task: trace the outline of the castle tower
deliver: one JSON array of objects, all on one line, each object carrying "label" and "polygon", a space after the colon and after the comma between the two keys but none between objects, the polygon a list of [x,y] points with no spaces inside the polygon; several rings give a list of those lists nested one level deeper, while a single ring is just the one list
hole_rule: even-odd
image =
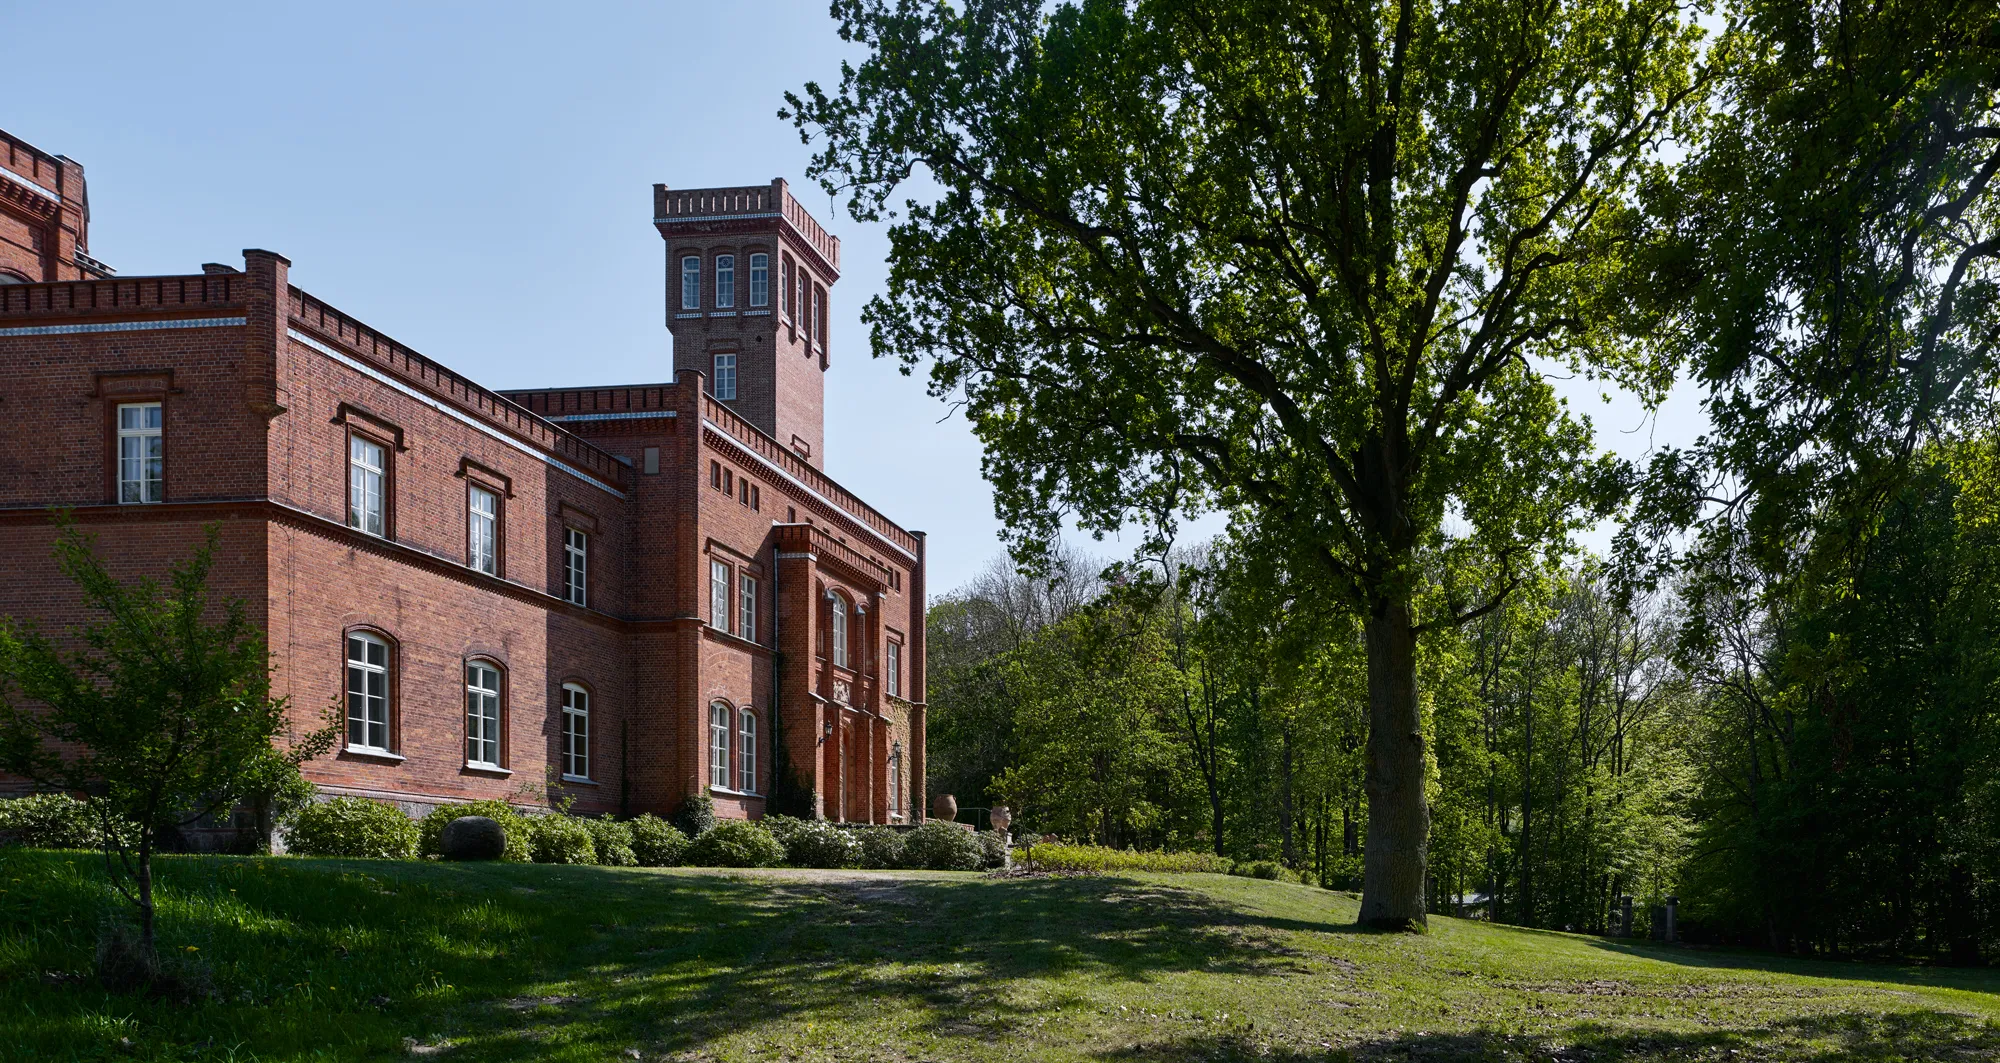
[{"label": "castle tower", "polygon": [[50,155],[0,130],[0,284],[105,279],[115,271],[87,255],[89,209],[82,165],[65,156]]},{"label": "castle tower", "polygon": [[824,373],[828,365],[828,290],[838,279],[840,244],[791,196],[783,178],[768,185],[671,191],[666,185],[654,185],[655,223],[665,242],[667,323],[674,340],[674,369],[700,371],[715,397],[816,468],[824,468],[823,435]]}]

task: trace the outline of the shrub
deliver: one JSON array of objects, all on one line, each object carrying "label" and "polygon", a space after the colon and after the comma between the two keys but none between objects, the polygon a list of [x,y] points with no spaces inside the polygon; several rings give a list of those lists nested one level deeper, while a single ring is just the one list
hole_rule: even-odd
[{"label": "shrub", "polygon": [[784,861],[785,851],[769,831],[755,823],[733,820],[719,823],[691,842],[684,861],[688,866],[745,868],[777,866]]},{"label": "shrub", "polygon": [[905,839],[902,867],[935,870],[977,870],[983,858],[982,846],[975,834],[944,821],[932,820],[910,832]]},{"label": "shrub", "polygon": [[988,869],[998,869],[1006,866],[1009,849],[1009,834],[994,829],[978,833],[982,856],[981,867]]},{"label": "shrub", "polygon": [[592,834],[581,820],[561,812],[550,812],[545,814],[526,817],[531,855],[534,862],[552,864],[593,864],[598,861]]},{"label": "shrub", "polygon": [[440,806],[418,821],[419,839],[418,855],[429,857],[442,856],[441,841],[444,828],[451,820],[465,816],[484,816],[493,819],[501,825],[506,837],[506,847],[501,860],[512,862],[526,862],[531,859],[529,826],[524,817],[504,800],[485,800],[461,804]]},{"label": "shrub", "polygon": [[88,849],[100,847],[103,838],[96,812],[86,803],[59,792],[0,801],[0,837],[31,848],[56,849]]},{"label": "shrub", "polygon": [[859,866],[869,869],[891,869],[901,866],[904,855],[904,838],[902,832],[884,826],[869,826],[854,832],[860,851]]},{"label": "shrub", "polygon": [[607,818],[582,818],[582,823],[591,834],[598,863],[607,866],[628,867],[637,865],[638,861],[633,847],[634,837],[630,824]]},{"label": "shrub", "polygon": [[1047,842],[1025,845],[1019,854],[1022,860],[1039,870],[1091,873],[1130,871],[1147,871],[1180,873],[1203,872],[1227,873],[1232,871],[1232,861],[1212,854],[1189,852],[1148,852],[1113,849],[1108,847]]},{"label": "shrub", "polygon": [[805,868],[837,868],[857,866],[861,858],[860,842],[850,832],[827,821],[812,821],[786,816],[767,816],[761,823],[779,843],[785,852],[785,862],[791,866]]},{"label": "shrub", "polygon": [[293,814],[287,833],[287,845],[290,851],[300,855],[407,859],[415,855],[419,838],[419,828],[399,809],[390,805],[357,797],[337,797],[307,806]]},{"label": "shrub", "polygon": [[1237,863],[1229,872],[1234,875],[1272,881],[1307,884],[1306,875],[1286,867],[1280,862],[1269,860],[1258,860]]},{"label": "shrub", "polygon": [[628,825],[632,838],[632,849],[638,865],[648,867],[666,867],[677,866],[682,862],[690,843],[686,835],[671,824],[651,814],[644,814],[631,821]]},{"label": "shrub", "polygon": [[716,826],[712,799],[706,793],[689,796],[675,815],[674,824],[690,839],[698,838]]}]

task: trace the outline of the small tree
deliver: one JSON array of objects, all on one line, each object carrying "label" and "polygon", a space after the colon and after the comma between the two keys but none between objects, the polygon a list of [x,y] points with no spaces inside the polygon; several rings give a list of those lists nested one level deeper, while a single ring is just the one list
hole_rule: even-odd
[{"label": "small tree", "polygon": [[60,567],[102,618],[83,624],[65,644],[11,618],[0,620],[0,767],[51,788],[84,793],[104,826],[106,862],[115,886],[138,910],[142,952],[152,956],[155,918],[151,861],[162,832],[247,799],[256,801],[288,789],[300,763],[329,749],[336,733],[332,722],[281,750],[274,742],[290,732],[285,699],[271,697],[267,648],[240,599],[212,606],[208,583],[220,530],[212,524],[194,555],[174,565],[165,584],[147,578],[128,585],[116,580],[93,551],[93,540],[63,515],[54,551]]}]

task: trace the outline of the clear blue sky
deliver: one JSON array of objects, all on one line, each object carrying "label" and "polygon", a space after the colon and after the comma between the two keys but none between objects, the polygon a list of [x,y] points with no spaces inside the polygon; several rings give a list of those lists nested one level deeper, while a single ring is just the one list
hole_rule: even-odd
[{"label": "clear blue sky", "polygon": [[[827,379],[827,471],[897,521],[930,532],[933,594],[961,584],[1001,549],[975,438],[917,379],[870,358],[858,313],[885,278],[883,233],[836,214],[803,176],[809,151],[776,115],[784,92],[813,79],[835,84],[844,50],[822,0],[711,4],[348,3],[320,5],[37,4],[0,0],[0,128],[86,166],[93,215],[91,253],[126,275],[191,272],[203,261],[239,262],[242,247],[267,247],[293,259],[293,282],[489,387],[581,385],[664,380],[670,373],[661,240],[651,225],[651,184],[692,187],[762,183],[781,175],[843,240],[844,275],[832,294],[834,358]],[[1638,414],[1623,406],[1597,410],[1604,442],[1626,452],[1645,448]]]}]

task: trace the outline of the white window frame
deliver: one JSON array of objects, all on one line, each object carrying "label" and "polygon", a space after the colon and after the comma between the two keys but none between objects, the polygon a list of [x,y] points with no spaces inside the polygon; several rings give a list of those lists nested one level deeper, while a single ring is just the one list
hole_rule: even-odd
[{"label": "white window frame", "polygon": [[764,253],[754,253],[749,256],[749,307],[760,308],[768,306],[769,300],[769,255]]},{"label": "white window frame", "polygon": [[889,812],[892,818],[899,819],[903,816],[903,785],[902,774],[903,752],[900,741],[893,746],[890,756],[888,767],[890,778]]},{"label": "white window frame", "polygon": [[734,307],[735,256],[731,254],[718,254],[715,260],[715,297],[714,308],[719,309],[730,309]]},{"label": "white window frame", "polygon": [[[116,407],[118,460],[118,501],[122,504],[149,504],[163,501],[164,440],[163,435],[163,404],[158,402],[120,404]],[[127,425],[127,411],[137,414],[137,424]]]},{"label": "white window frame", "polygon": [[467,725],[466,763],[468,767],[505,771],[502,761],[504,716],[502,691],[504,681],[498,667],[489,661],[475,660],[467,662],[465,670]]},{"label": "white window frame", "polygon": [[475,484],[469,484],[467,498],[468,526],[468,567],[492,575],[498,575],[498,564],[500,497],[498,493]]},{"label": "white window frame", "polygon": [[681,300],[681,308],[685,310],[700,309],[701,261],[699,255],[688,255],[681,258],[681,277],[682,281]]},{"label": "white window frame", "polygon": [[726,702],[718,701],[710,703],[710,774],[711,786],[729,790],[733,782],[730,758],[730,747],[733,730],[732,709]]},{"label": "white window frame", "polygon": [[830,614],[831,645],[830,649],[832,662],[836,667],[848,668],[848,606],[846,600],[837,593],[833,593]]},{"label": "white window frame", "polygon": [[590,692],[579,684],[566,682],[562,687],[562,747],[560,751],[562,776],[565,780],[590,781]]},{"label": "white window frame", "polygon": [[739,598],[737,608],[738,617],[737,632],[740,637],[752,642],[756,642],[756,605],[758,582],[755,577],[747,574],[740,574],[738,581]]},{"label": "white window frame", "polygon": [[737,355],[733,353],[721,353],[714,356],[711,387],[713,396],[719,400],[734,400],[737,396]]},{"label": "white window frame", "polygon": [[[366,753],[390,753],[393,740],[392,672],[393,656],[387,640],[371,633],[356,631],[346,634],[347,716],[347,748],[352,751]],[[380,662],[371,659],[370,649],[379,651]],[[356,740],[357,725],[360,730],[360,741]],[[379,733],[380,743],[374,742]]]},{"label": "white window frame", "polygon": [[388,448],[383,444],[357,434],[349,434],[349,491],[348,526],[369,535],[386,538],[387,516],[387,502]]},{"label": "white window frame", "polygon": [[738,710],[738,743],[737,756],[739,772],[740,790],[745,793],[757,794],[757,721],[753,711],[746,707]]},{"label": "white window frame", "polygon": [[885,676],[885,690],[890,696],[901,697],[901,644],[893,639],[887,642]]},{"label": "white window frame", "polygon": [[711,558],[711,626],[726,633],[731,630],[730,606],[731,582],[730,567],[726,562]]},{"label": "white window frame", "polygon": [[564,559],[565,599],[571,603],[580,606],[587,606],[588,536],[586,532],[574,528],[564,527]]}]

